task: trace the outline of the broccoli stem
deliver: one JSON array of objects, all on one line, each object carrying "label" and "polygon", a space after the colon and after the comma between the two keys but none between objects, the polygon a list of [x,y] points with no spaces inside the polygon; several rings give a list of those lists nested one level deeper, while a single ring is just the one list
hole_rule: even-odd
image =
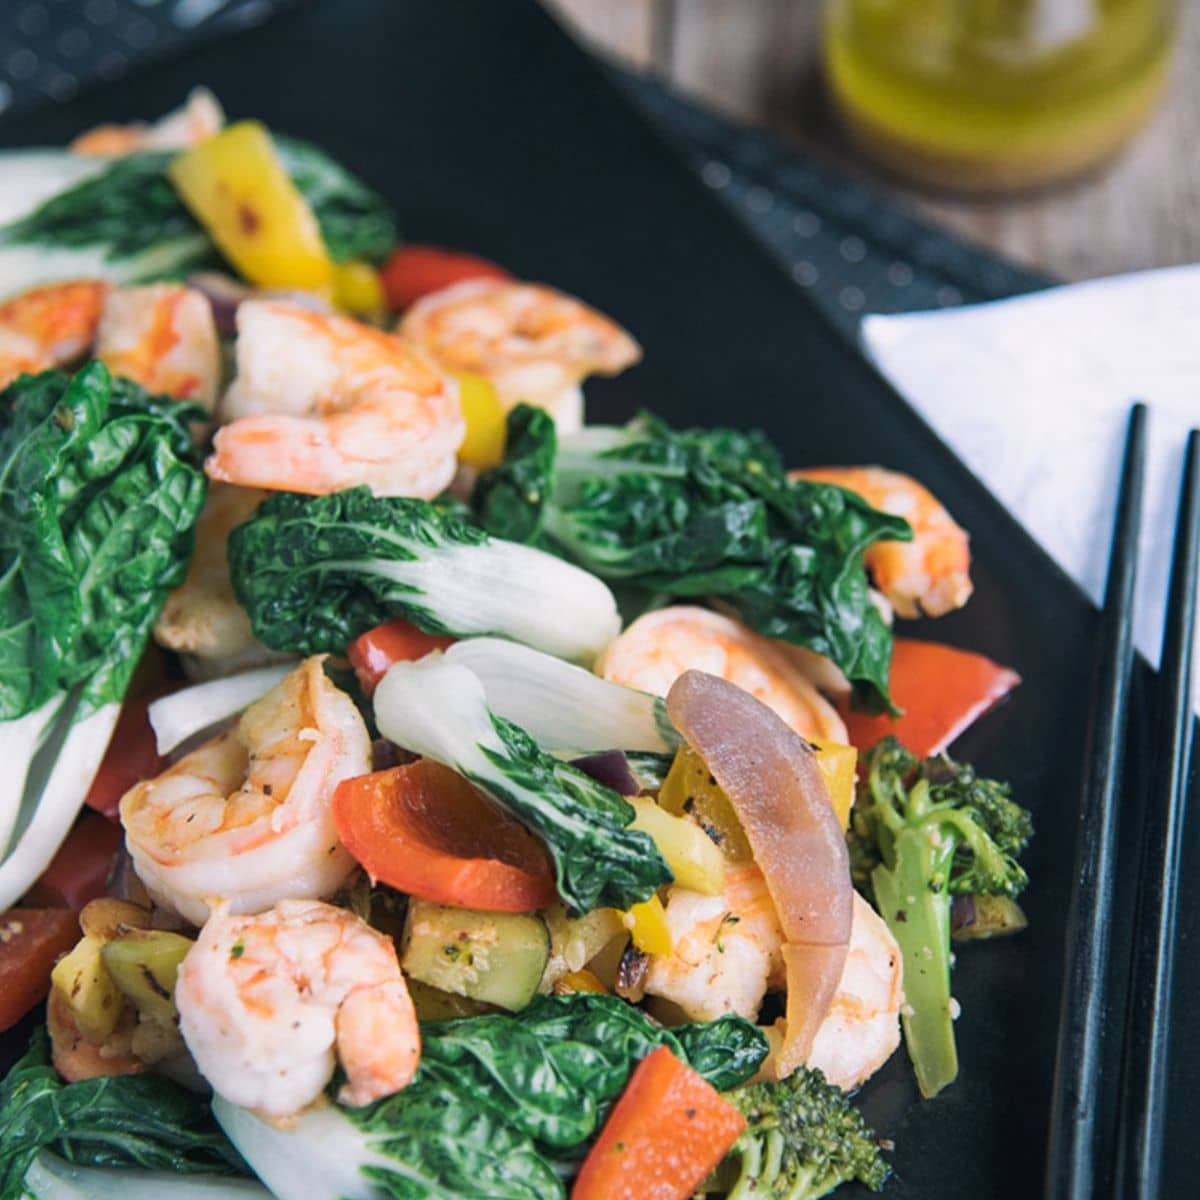
[{"label": "broccoli stem", "polygon": [[901,1015],[905,1039],[922,1096],[930,1099],[956,1078],[958,1067],[950,993],[950,898],[946,887],[955,839],[940,836],[935,827],[919,825],[901,830],[895,838],[893,867],[877,866],[871,876],[876,905],[900,946],[903,963],[903,981],[906,1003]]}]

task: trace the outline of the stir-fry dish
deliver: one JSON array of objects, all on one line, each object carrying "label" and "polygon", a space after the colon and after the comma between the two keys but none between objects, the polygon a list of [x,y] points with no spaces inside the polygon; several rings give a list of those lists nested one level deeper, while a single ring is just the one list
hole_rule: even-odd
[{"label": "stir-fry dish", "polygon": [[976,1035],[952,988],[973,966],[965,942],[1020,931],[1030,817],[1004,785],[945,755],[947,745],[1018,682],[1015,674],[969,651],[895,635],[899,621],[957,610],[972,594],[967,534],[922,484],[891,469],[792,464],[759,432],[674,427],[648,411],[622,426],[584,424],[584,380],[629,369],[642,353],[632,334],[585,302],[468,253],[402,242],[388,205],[319,150],[248,121],[230,124],[202,91],[158,124],[94,129],[67,148],[0,155],[0,1022],[15,1062],[0,1086],[0,1197],[233,1197],[509,1200],[813,1200],[849,1181],[884,1189],[890,1146],[865,1124],[855,1094],[902,1045],[923,1103],[955,1082],[958,1039]]}]

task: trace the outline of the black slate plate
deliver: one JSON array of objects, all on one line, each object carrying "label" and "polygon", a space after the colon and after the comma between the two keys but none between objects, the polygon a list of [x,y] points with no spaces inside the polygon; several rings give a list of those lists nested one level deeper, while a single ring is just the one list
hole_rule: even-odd
[{"label": "black slate plate", "polygon": [[[1001,507],[795,288],[760,248],[641,122],[581,52],[532,3],[331,1],[278,19],[267,27],[87,94],[69,105],[0,124],[4,144],[61,143],[89,123],[161,113],[200,81],[214,88],[234,117],[251,116],[324,145],[393,200],[411,237],[470,248],[494,257],[526,277],[550,281],[615,315],[643,341],[646,362],[619,380],[589,384],[591,419],[620,419],[644,405],[677,422],[755,424],[768,430],[795,464],[875,460],[913,473],[928,484],[972,533],[977,593],[966,610],[915,632],[976,649],[1018,669],[1026,681],[1014,699],[964,736],[957,750],[989,772],[1008,777],[1035,814],[1039,831],[1030,855],[1029,932],[1011,942],[963,950],[956,975],[962,1067],[959,1083],[936,1101],[920,1103],[902,1052],[862,1094],[868,1117],[896,1144],[892,1198],[1029,1197],[1040,1194],[1048,1106],[1094,610]],[[1186,1136],[1185,1086],[1200,1070],[1200,1036],[1187,1018],[1188,999],[1200,986],[1197,886],[1200,860],[1195,837],[1188,845],[1171,1132],[1166,1175],[1168,1194],[1194,1195],[1200,1171],[1200,1139]],[[1135,780],[1145,766],[1139,737],[1130,766]],[[971,379],[962,379],[964,402],[970,403]]]}]

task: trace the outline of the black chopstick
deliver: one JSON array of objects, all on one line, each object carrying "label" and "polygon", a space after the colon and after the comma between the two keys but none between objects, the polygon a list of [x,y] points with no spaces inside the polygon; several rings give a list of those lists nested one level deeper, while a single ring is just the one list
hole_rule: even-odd
[{"label": "black chopstick", "polygon": [[1114,898],[1117,813],[1134,651],[1132,621],[1144,485],[1146,408],[1138,403],[1130,413],[1102,615],[1084,761],[1085,775],[1079,810],[1074,874],[1066,927],[1066,947],[1052,1095],[1045,1187],[1046,1200],[1091,1200],[1095,1192],[1095,1144],[1106,1005],[1110,920]]},{"label": "black chopstick", "polygon": [[1193,735],[1193,652],[1198,592],[1197,569],[1200,564],[1200,433],[1193,429],[1188,438],[1178,512],[1155,714],[1156,732],[1144,828],[1125,1041],[1118,1135],[1118,1194],[1131,1200],[1156,1200],[1160,1190],[1178,884],[1183,830],[1185,825]]}]

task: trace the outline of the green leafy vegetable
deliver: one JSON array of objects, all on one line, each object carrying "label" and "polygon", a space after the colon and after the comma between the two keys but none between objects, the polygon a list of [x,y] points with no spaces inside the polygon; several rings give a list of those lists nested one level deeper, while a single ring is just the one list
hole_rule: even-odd
[{"label": "green leafy vegetable", "polygon": [[102,364],[92,363],[73,378],[58,372],[22,377],[0,393],[0,739],[9,769],[0,788],[0,855],[12,848],[0,862],[0,910],[14,903],[47,864],[75,816],[105,748],[127,685],[169,588],[182,581],[205,488],[203,476],[193,463],[188,423],[200,410],[151,396],[126,380],[114,382]]},{"label": "green leafy vegetable", "polygon": [[497,1015],[428,1024],[423,1029],[422,1078],[461,1088],[541,1145],[567,1151],[593,1138],[627,1080],[633,1065],[664,1044],[718,1088],[733,1086],[751,1076],[766,1055],[766,1040],[757,1028],[735,1015],[669,1030],[653,1023],[639,1010],[614,997],[597,994],[576,994],[558,997],[539,997],[518,1016]]},{"label": "green leafy vegetable", "polygon": [[789,480],[776,452],[764,435],[725,429],[674,431],[648,413],[621,429],[591,427],[557,442],[552,420],[542,411],[521,405],[510,413],[506,461],[480,477],[472,500],[481,524],[497,536],[544,545],[608,581],[632,584],[649,595],[717,600],[735,609],[743,621],[764,635],[803,645],[832,659],[855,684],[857,700],[869,707],[887,706],[892,635],[870,599],[862,555],[877,540],[910,540],[912,531],[903,519],[879,512],[854,494],[831,485]]},{"label": "green leafy vegetable", "polygon": [[212,244],[184,207],[166,177],[165,169],[173,155],[161,152],[128,155],[101,166],[97,173],[42,202],[34,211],[0,229],[0,267],[8,291],[45,281],[45,276],[14,281],[19,286],[8,289],[7,256],[29,247],[46,247],[57,261],[80,263],[78,274],[97,275],[125,283],[162,275],[177,275],[215,262]]},{"label": "green leafy vegetable", "polygon": [[620,629],[612,594],[600,580],[544,552],[492,538],[440,506],[418,499],[375,496],[364,486],[323,496],[275,495],[229,537],[229,559],[234,587],[258,638],[271,648],[301,653],[342,652],[356,636],[392,617],[401,615],[427,631],[457,635],[498,634],[562,658],[590,662]]},{"label": "green leafy vegetable", "polygon": [[214,1107],[219,1121],[263,1180],[281,1200],[305,1200],[314,1195],[361,1195],[364,1176],[386,1196],[406,1200],[564,1200],[564,1177],[574,1171],[637,1062],[658,1045],[666,1045],[716,1081],[744,1081],[766,1054],[766,1041],[755,1027],[737,1017],[666,1031],[614,996],[541,997],[520,1014],[470,1018],[424,1025],[422,1062],[417,1077],[404,1091],[361,1109],[333,1106],[302,1116],[293,1132],[280,1133],[218,1097]]},{"label": "green leafy vegetable", "polygon": [[1018,859],[1033,833],[1030,813],[1012,800],[1008,785],[979,777],[972,767],[955,764],[945,756],[920,761],[893,738],[887,738],[865,757],[865,777],[853,810],[851,832],[852,862],[860,880],[869,879],[876,906],[896,938],[903,957],[906,1004],[902,1018],[906,1043],[923,1096],[934,1096],[957,1076],[957,1060],[950,989],[952,895],[980,894],[1016,897],[1029,882]]},{"label": "green leafy vegetable", "polygon": [[541,750],[523,729],[489,712],[482,683],[468,668],[432,656],[417,663],[397,663],[387,672],[374,694],[375,716],[380,732],[399,746],[450,767],[471,780],[543,841],[554,865],[559,894],[574,916],[606,905],[624,910],[650,897],[658,886],[671,882],[672,874],[649,836],[629,828],[636,810],[615,792]]},{"label": "green leafy vegetable", "polygon": [[846,1182],[856,1181],[878,1192],[890,1173],[872,1133],[844,1093],[826,1081],[821,1071],[801,1068],[783,1081],[754,1084],[737,1089],[727,1096],[747,1119],[747,1127],[716,1176],[728,1200],[818,1200]]},{"label": "green leafy vegetable", "polygon": [[[165,173],[173,154],[159,151],[131,154],[115,160],[87,159],[67,151],[35,150],[0,153],[0,177],[10,172],[23,181],[34,203],[31,210],[5,203],[6,222],[0,225],[0,278],[4,294],[53,280],[100,276],[122,284],[176,277],[220,263],[215,246],[178,197]],[[327,247],[335,262],[358,258],[381,262],[398,240],[393,215],[382,199],[315,147],[299,140],[277,136],[273,139],[285,166],[317,217]]]},{"label": "green leafy vegetable", "polygon": [[327,250],[336,263],[358,259],[381,264],[394,249],[399,237],[393,212],[381,197],[314,145],[291,137],[273,135],[273,141],[290,176],[316,215]]},{"label": "green leafy vegetable", "polygon": [[0,1085],[0,1200],[19,1200],[25,1195],[24,1176],[40,1150],[48,1150],[70,1163],[96,1167],[134,1167],[184,1174],[247,1175],[246,1166],[215,1122],[206,1100],[165,1078],[149,1074],[103,1077],[66,1085],[50,1064],[46,1032],[39,1028],[29,1048]]}]

